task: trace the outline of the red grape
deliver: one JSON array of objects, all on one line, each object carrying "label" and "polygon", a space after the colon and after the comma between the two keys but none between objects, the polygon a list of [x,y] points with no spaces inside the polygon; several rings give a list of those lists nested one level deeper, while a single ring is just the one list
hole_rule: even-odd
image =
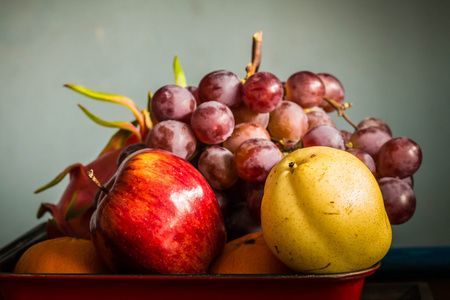
[{"label": "red grape", "polygon": [[393,177],[404,178],[413,175],[420,167],[422,160],[422,153],[421,149],[417,143],[410,139],[405,137],[398,137],[390,140],[381,147],[378,154],[376,162],[379,173],[384,177]]},{"label": "red grape", "polygon": [[361,160],[368,168],[372,173],[373,174],[375,175],[376,171],[376,166],[372,156],[365,152],[361,150],[357,149],[347,149],[346,151],[352,154]]},{"label": "red grape", "polygon": [[197,105],[196,101],[192,93],[185,88],[175,85],[166,85],[157,90],[154,94],[151,100],[151,111],[153,115],[159,122],[167,120],[176,120],[189,123],[191,116]]},{"label": "red grape", "polygon": [[201,104],[198,94],[198,87],[193,86],[189,86],[185,88],[190,92],[191,92],[194,97],[196,101],[196,104],[199,105]]},{"label": "red grape", "polygon": [[208,148],[202,152],[199,158],[198,163],[198,169],[202,174],[211,186],[213,188],[218,190],[222,190],[227,189],[234,185],[238,181],[238,176],[234,168],[233,161],[233,153],[228,150],[228,149],[215,145]]},{"label": "red grape", "polygon": [[246,201],[247,193],[248,189],[249,191],[249,187],[248,187],[251,183],[247,182],[241,178],[238,178],[238,181],[231,187],[225,190],[224,190],[233,206],[238,203],[240,202],[244,202]]},{"label": "red grape", "polygon": [[379,127],[383,129],[388,132],[390,136],[392,136],[392,132],[390,128],[387,123],[382,120],[378,118],[372,117],[368,117],[364,119],[357,124],[358,129],[362,128],[371,127]]},{"label": "red grape", "polygon": [[345,150],[346,148],[343,135],[341,131],[334,127],[327,125],[321,125],[313,128],[304,135],[302,139],[303,147],[320,146],[324,146],[331,147],[336,149]]},{"label": "red grape", "polygon": [[256,220],[260,222],[261,220],[261,204],[264,192],[264,183],[253,183],[251,186],[249,191],[248,191],[246,200],[247,208],[252,216]]},{"label": "red grape", "polygon": [[307,115],[308,123],[308,130],[312,129],[314,127],[321,125],[328,125],[333,127],[337,127],[336,126],[330,115],[325,112],[325,110],[319,107],[315,107],[310,109],[309,109],[306,114]]},{"label": "red grape", "polygon": [[236,149],[240,144],[249,139],[254,138],[260,138],[268,140],[272,140],[267,130],[261,126],[257,124],[251,123],[241,123],[236,125],[233,132],[230,137],[229,137],[224,141],[223,146],[229,150],[234,153]]},{"label": "red grape", "polygon": [[344,137],[345,144],[347,145],[350,141],[352,134],[352,133],[346,130],[340,130]]},{"label": "red grape", "polygon": [[252,110],[243,102],[242,101],[240,105],[239,106],[231,108],[231,110],[235,118],[235,122],[236,124],[245,123],[253,123],[258,124],[265,128],[267,128],[269,121],[269,113],[259,113]]},{"label": "red grape", "polygon": [[385,142],[389,141],[392,137],[388,132],[381,128],[372,126],[373,127],[369,127],[361,128],[355,131],[352,135],[350,139],[353,148],[362,150],[366,152],[372,156],[376,161],[376,157],[381,147]]},{"label": "red grape", "polygon": [[[329,98],[341,104],[344,100],[345,96],[345,92],[343,87],[340,81],[334,76],[330,74],[326,73],[318,73],[317,75],[322,81],[325,87],[325,93],[324,97]],[[323,100],[318,105],[323,108],[327,112],[331,112],[335,110],[329,103]]]},{"label": "red grape", "polygon": [[250,213],[245,202],[240,202],[234,206],[232,211],[226,221],[227,229],[227,235],[228,241],[233,240],[240,237],[253,232],[261,231],[261,223],[256,220]]},{"label": "red grape", "polygon": [[188,124],[174,120],[166,120],[155,125],[148,135],[145,143],[147,147],[161,149],[169,151],[185,159],[190,158],[195,151],[197,143],[196,137]]},{"label": "red grape", "polygon": [[392,225],[397,225],[402,224],[409,220],[413,215],[415,211],[416,207],[416,198],[414,193],[410,185],[400,179],[396,178],[388,177],[384,177],[378,180],[378,182],[383,198],[386,210],[389,220]]},{"label": "red grape", "polygon": [[268,130],[273,139],[278,140],[282,140],[286,144],[294,144],[298,142],[308,130],[308,121],[307,116],[303,109],[297,104],[293,102],[289,101],[282,101],[276,109],[270,113],[270,117],[268,126]]},{"label": "red grape", "polygon": [[208,144],[218,144],[224,141],[232,134],[234,127],[234,117],[230,109],[225,105],[216,101],[208,101],[199,105],[192,115],[191,120],[191,126],[197,138],[202,142]]},{"label": "red grape", "polygon": [[224,218],[227,218],[229,215],[231,211],[232,205],[231,207],[231,202],[227,195],[223,190],[219,190],[212,188],[213,192],[214,192],[215,196],[220,208],[222,214]]},{"label": "red grape", "polygon": [[409,176],[401,179],[409,185],[412,187],[410,188],[414,188],[414,178],[413,175]]},{"label": "red grape", "polygon": [[238,105],[242,101],[241,94],[242,81],[237,75],[229,71],[225,70],[217,70],[219,71],[214,71],[204,76],[201,80],[198,86],[198,97],[202,103],[210,101],[217,101],[229,107],[233,107]]},{"label": "red grape", "polygon": [[279,162],[283,158],[283,154],[273,142],[263,139],[250,139],[242,143],[236,150],[234,154],[234,166],[239,177],[249,182],[264,182],[273,166]]},{"label": "red grape", "polygon": [[293,74],[288,78],[285,85],[286,93],[286,99],[294,102],[304,108],[309,108],[317,106],[321,103],[325,94],[325,87],[321,79],[315,74],[311,72],[307,71],[302,71]]},{"label": "red grape", "polygon": [[121,152],[118,157],[117,162],[117,166],[121,166],[120,165],[127,156],[128,158],[128,156],[136,151],[143,149],[147,147],[145,144],[146,143],[136,143],[125,147]]},{"label": "red grape", "polygon": [[247,79],[242,88],[242,98],[245,104],[251,109],[259,113],[267,113],[273,111],[279,104],[282,101],[284,92],[282,84],[278,78],[271,73],[265,72],[257,72]]}]

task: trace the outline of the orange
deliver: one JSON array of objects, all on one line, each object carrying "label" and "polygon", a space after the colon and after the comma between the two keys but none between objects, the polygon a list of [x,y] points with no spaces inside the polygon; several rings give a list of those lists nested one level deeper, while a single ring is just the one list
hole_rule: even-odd
[{"label": "orange", "polygon": [[77,273],[88,274],[110,273],[103,263],[94,246],[91,240],[79,239],[71,237],[61,237],[42,241],[32,246],[25,251],[19,259],[13,272],[16,273],[58,273],[73,274]]},{"label": "orange", "polygon": [[262,231],[259,231],[245,235],[232,241],[228,242],[225,246],[223,251],[212,263],[209,270],[209,274],[291,274],[294,272],[281,262],[271,251],[265,242]]}]

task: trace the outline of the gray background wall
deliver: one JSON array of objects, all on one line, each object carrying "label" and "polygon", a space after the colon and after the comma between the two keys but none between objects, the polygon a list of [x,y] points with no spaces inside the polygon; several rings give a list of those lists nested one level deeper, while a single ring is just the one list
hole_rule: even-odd
[{"label": "gray background wall", "polygon": [[[189,84],[196,86],[204,74],[217,69],[227,69],[241,76],[250,59],[251,35],[261,29],[264,34],[261,70],[273,72],[282,80],[297,71],[329,72],[337,76],[345,86],[347,101],[355,103],[348,113],[355,122],[369,116],[380,117],[390,124],[395,136],[408,136],[423,146],[424,162],[416,177],[417,212],[407,224],[394,227],[394,246],[423,246],[450,245],[450,195],[448,171],[449,127],[450,42],[449,1],[336,1],[332,0],[316,1],[206,1],[201,0],[181,1],[105,1],[15,1],[1,1],[0,24],[0,246],[5,245],[48,217],[38,220],[35,215],[40,202],[57,202],[69,179],[48,191],[34,196],[33,190],[49,181],[67,166],[76,162],[88,163],[97,155],[114,131],[94,124],[75,106],[80,102],[97,115],[109,120],[132,120],[132,115],[123,107],[91,100],[62,87],[66,83],[82,84],[95,90],[129,96],[141,108],[145,108],[147,92],[173,82],[172,63],[175,53],[179,56]],[[350,129],[346,123],[333,116],[340,127]]]}]

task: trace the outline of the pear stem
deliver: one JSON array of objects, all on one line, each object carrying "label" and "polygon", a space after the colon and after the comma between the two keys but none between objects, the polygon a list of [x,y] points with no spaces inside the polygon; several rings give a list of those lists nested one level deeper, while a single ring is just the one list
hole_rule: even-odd
[{"label": "pear stem", "polygon": [[290,161],[288,165],[289,167],[292,174],[298,166],[296,162],[292,161],[291,163]]},{"label": "pear stem", "polygon": [[358,129],[357,125],[351,121],[349,117],[346,115],[345,110],[351,107],[352,105],[352,103],[345,103],[341,104],[330,98],[326,97],[323,98],[323,99],[334,108],[337,110],[338,114],[339,117],[343,117],[350,125],[356,129]]},{"label": "pear stem", "polygon": [[87,173],[88,176],[91,181],[101,190],[106,194],[110,193],[109,192],[109,190],[104,187],[98,180],[95,176],[94,173],[93,169],[90,169]]}]

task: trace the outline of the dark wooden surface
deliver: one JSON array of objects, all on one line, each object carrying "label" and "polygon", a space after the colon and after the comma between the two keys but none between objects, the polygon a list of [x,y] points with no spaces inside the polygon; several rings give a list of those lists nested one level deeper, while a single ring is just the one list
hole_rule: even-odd
[{"label": "dark wooden surface", "polygon": [[382,261],[380,269],[373,275],[367,278],[363,289],[362,300],[383,299],[383,300],[398,299],[406,300],[413,299],[436,300],[450,300],[450,247],[412,247],[410,248],[395,248],[391,249]]}]

